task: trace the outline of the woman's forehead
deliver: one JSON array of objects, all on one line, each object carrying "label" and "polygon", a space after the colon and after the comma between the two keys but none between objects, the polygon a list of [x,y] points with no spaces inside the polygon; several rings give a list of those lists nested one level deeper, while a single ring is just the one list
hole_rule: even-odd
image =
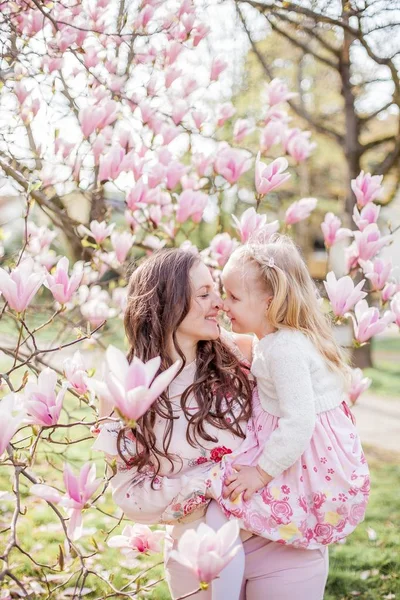
[{"label": "woman's forehead", "polygon": [[213,286],[214,282],[209,269],[202,261],[201,261],[196,264],[190,269],[190,276],[193,286],[197,289],[201,287],[208,286]]}]

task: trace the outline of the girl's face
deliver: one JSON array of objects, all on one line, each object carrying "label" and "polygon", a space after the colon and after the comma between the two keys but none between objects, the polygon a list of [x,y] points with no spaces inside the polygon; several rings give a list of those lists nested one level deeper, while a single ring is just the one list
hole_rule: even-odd
[{"label": "girl's face", "polygon": [[226,295],[223,306],[223,309],[231,321],[232,331],[236,333],[255,333],[259,339],[269,332],[268,329],[267,310],[272,296],[262,289],[261,283],[257,280],[257,274],[255,268],[250,265],[247,268],[242,265],[238,265],[231,258],[224,268],[222,274],[222,281]]},{"label": "girl's face", "polygon": [[195,344],[199,341],[204,340],[217,340],[220,334],[217,318],[218,314],[222,307],[222,301],[220,296],[215,290],[215,285],[209,270],[203,262],[199,262],[192,267],[190,271],[190,276],[192,292],[191,304],[190,309],[186,316],[177,329],[177,337],[179,345],[183,348],[188,345]]}]

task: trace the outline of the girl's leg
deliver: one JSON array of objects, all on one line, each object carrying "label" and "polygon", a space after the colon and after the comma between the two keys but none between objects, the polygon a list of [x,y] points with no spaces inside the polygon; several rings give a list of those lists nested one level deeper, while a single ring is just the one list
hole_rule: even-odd
[{"label": "girl's leg", "polygon": [[323,600],[325,587],[329,569],[328,548],[313,550],[298,549],[293,547],[279,544],[256,536],[252,537],[244,542],[245,560],[245,573],[240,600],[294,600]]},{"label": "girl's leg", "polygon": [[[237,542],[240,548],[235,556],[222,571],[217,579],[212,582],[212,600],[239,600],[243,580],[245,556],[242,543],[239,536]],[[211,501],[206,514],[206,523],[215,530],[219,529],[228,521],[220,508],[217,502]]]}]

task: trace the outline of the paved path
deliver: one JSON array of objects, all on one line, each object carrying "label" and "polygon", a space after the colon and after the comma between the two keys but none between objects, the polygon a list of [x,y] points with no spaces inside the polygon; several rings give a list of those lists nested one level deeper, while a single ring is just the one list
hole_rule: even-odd
[{"label": "paved path", "polygon": [[381,397],[366,393],[361,396],[352,410],[356,418],[357,426],[359,432],[363,443],[380,449],[398,453],[400,454],[400,381],[399,384],[399,398],[389,398]]}]

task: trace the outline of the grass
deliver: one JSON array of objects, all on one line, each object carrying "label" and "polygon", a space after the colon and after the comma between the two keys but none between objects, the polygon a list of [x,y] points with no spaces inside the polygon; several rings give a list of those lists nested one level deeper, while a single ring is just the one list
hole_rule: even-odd
[{"label": "grass", "polygon": [[373,340],[372,345],[373,368],[363,370],[364,374],[372,379],[370,390],[378,395],[386,396],[399,397],[400,365],[400,335],[393,337],[377,338]]},{"label": "grass", "polygon": [[[330,571],[325,600],[350,600],[355,597],[365,600],[392,599],[400,597],[400,533],[398,526],[400,519],[400,501],[398,490],[400,486],[400,468],[394,456],[379,454],[370,449],[368,455],[372,476],[372,491],[366,519],[348,539],[345,544],[338,544],[330,549]],[[37,562],[57,566],[54,572],[33,565],[27,557],[14,550],[12,556],[13,571],[29,585],[32,581],[43,586],[44,570],[50,577],[52,585],[61,584],[66,578],[66,571],[61,572],[57,562],[63,539],[57,519],[44,501],[31,497],[25,482],[22,486],[23,507],[27,514],[20,516],[18,532],[19,541],[23,548],[32,554]],[[106,546],[106,534],[116,525],[119,514],[107,491],[97,505],[108,517],[95,509],[84,514],[84,535],[77,544],[88,554],[99,550],[88,562],[88,566],[104,577],[112,577],[113,584],[117,587],[123,586],[150,566],[161,561],[161,556],[138,557],[132,564],[115,549]],[[35,469],[36,473],[48,474],[50,465],[52,475],[50,483],[55,486],[62,479],[59,470],[62,461],[60,456],[41,454],[40,462]],[[84,597],[90,600],[104,598],[108,591],[107,586],[94,576],[90,575],[85,582],[88,593]],[[67,452],[68,459],[78,467],[84,452],[90,458],[89,441],[76,445],[69,446]],[[158,600],[170,600],[167,585],[163,582],[150,590],[140,592],[137,597]],[[13,501],[0,501],[0,530],[10,521]],[[159,565],[142,576],[142,581],[145,585],[158,580],[163,576],[163,567]],[[11,489],[7,468],[2,468],[0,476],[0,490]],[[79,567],[77,559],[66,557],[66,567],[70,573]],[[92,453],[100,473],[102,460],[96,453]],[[4,532],[0,537],[0,554],[7,536]],[[38,600],[47,597],[37,589],[34,598]],[[59,595],[51,596],[56,600],[64,598],[60,589]],[[63,588],[72,588],[74,578]],[[113,534],[120,533],[123,525],[119,525]]]},{"label": "grass", "polygon": [[398,526],[400,515],[400,501],[398,493],[400,482],[400,468],[396,457],[383,455],[371,450],[368,455],[372,478],[372,490],[366,519],[347,540],[344,545],[338,544],[330,549],[330,571],[325,600],[349,600],[355,597],[365,600],[392,599],[400,597],[400,532]]}]

